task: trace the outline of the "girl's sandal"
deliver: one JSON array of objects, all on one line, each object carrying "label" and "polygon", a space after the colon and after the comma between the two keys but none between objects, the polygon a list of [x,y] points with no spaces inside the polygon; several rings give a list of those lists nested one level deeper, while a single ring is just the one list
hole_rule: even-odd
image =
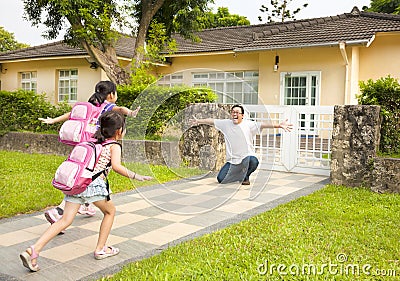
[{"label": "girl's sandal", "polygon": [[[104,246],[102,250],[97,252],[94,252],[94,256],[96,260],[99,260],[119,254],[119,249],[111,246]],[[110,250],[107,252],[108,248]]]},{"label": "girl's sandal", "polygon": [[[35,250],[34,251],[34,246],[30,246],[26,251],[21,253],[20,256],[21,259],[24,266],[34,272],[38,271],[39,269],[39,267],[37,263],[33,263],[32,260],[37,259],[39,256]],[[32,254],[29,254],[28,249],[30,249],[31,253]]]}]

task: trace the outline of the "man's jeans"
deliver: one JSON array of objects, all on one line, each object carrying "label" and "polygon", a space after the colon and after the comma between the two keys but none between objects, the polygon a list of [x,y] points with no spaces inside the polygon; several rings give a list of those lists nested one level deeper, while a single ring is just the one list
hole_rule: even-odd
[{"label": "man's jeans", "polygon": [[227,183],[239,181],[239,182],[248,181],[250,174],[254,172],[257,168],[259,164],[258,159],[254,156],[248,156],[243,159],[241,163],[236,165],[228,162],[224,164],[224,165],[219,172],[217,176],[218,183]]}]

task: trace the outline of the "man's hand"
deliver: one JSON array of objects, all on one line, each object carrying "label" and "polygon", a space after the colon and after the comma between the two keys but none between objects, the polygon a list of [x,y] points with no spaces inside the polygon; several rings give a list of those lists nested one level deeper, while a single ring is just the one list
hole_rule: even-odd
[{"label": "man's hand", "polygon": [[279,128],[282,128],[284,131],[289,132],[293,129],[293,124],[289,123],[288,124],[288,119],[286,119],[286,120],[282,122],[279,124]]}]

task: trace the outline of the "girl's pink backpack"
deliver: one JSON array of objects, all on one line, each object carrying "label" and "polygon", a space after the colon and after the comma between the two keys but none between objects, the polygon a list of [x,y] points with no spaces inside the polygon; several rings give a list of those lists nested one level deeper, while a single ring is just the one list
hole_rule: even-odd
[{"label": "girl's pink backpack", "polygon": [[77,102],[72,108],[69,120],[65,121],[61,127],[59,133],[59,141],[68,145],[74,146],[80,142],[91,141],[96,141],[93,139],[93,135],[96,131],[97,127],[97,121],[101,114],[106,111],[115,104],[108,103],[104,103],[100,106],[96,106],[89,102]]},{"label": "girl's pink backpack", "polygon": [[[94,170],[101,154],[102,149],[106,145],[114,143],[120,144],[114,141],[107,141],[101,144],[96,144],[92,142],[83,142],[76,145],[73,149],[68,157],[58,168],[52,181],[53,186],[67,195],[75,195],[84,191],[90,183],[103,173],[106,171],[104,170],[94,174]],[[107,166],[108,168],[111,164],[110,162]]]}]

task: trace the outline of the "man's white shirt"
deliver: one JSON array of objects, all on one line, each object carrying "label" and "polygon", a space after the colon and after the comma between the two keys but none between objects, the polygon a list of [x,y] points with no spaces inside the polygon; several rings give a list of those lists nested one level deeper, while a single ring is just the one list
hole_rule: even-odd
[{"label": "man's white shirt", "polygon": [[248,156],[255,156],[255,152],[253,142],[254,137],[257,133],[261,133],[261,123],[250,120],[245,119],[244,118],[240,124],[234,124],[231,119],[214,119],[214,125],[217,130],[221,131],[224,135],[226,150],[226,161],[232,164],[240,164],[243,159]]}]

